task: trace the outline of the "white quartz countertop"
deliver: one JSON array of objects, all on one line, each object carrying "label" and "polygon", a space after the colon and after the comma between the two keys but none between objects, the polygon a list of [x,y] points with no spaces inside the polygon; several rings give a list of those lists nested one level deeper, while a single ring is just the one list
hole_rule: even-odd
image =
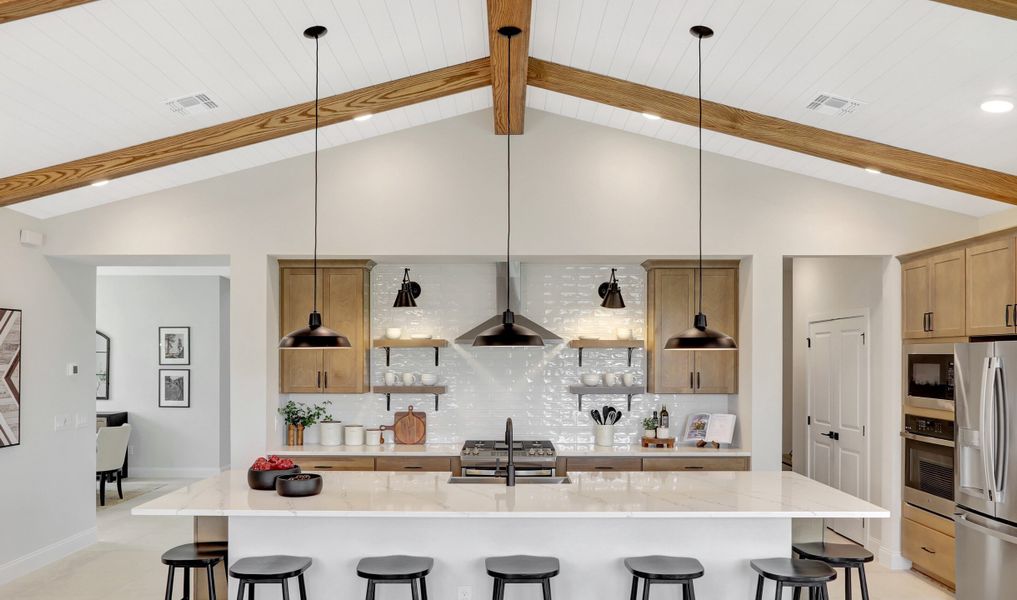
[{"label": "white quartz countertop", "polygon": [[[272,449],[267,453],[286,456],[459,456],[463,443],[428,443],[420,445],[406,445],[388,444],[376,446],[324,446],[316,444],[310,444],[299,446],[283,446]],[[565,444],[555,443],[559,456],[569,457],[747,457],[751,455],[750,451],[737,448],[699,448],[692,446],[682,446],[670,449],[666,448],[643,448],[639,445],[617,445],[609,447],[596,446],[592,444]]]},{"label": "white quartz countertop", "polygon": [[496,484],[449,484],[449,473],[361,472],[322,472],[324,491],[315,497],[285,498],[273,492],[248,489],[245,470],[233,470],[184,487],[132,509],[134,515],[330,517],[453,517],[586,518],[596,517],[669,518],[889,518],[888,511],[792,472],[681,472],[575,473],[570,484],[521,484],[511,488]]}]

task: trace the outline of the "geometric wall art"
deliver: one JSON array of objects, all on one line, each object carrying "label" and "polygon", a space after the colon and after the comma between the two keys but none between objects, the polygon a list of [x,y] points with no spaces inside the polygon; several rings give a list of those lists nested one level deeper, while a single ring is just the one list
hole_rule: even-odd
[{"label": "geometric wall art", "polygon": [[21,436],[21,342],[22,310],[0,308],[0,448],[19,445]]}]

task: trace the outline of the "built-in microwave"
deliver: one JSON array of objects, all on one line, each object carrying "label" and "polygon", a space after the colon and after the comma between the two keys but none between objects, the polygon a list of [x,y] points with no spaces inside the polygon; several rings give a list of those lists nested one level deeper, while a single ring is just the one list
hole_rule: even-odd
[{"label": "built-in microwave", "polygon": [[906,348],[906,403],[911,406],[924,408],[954,411],[955,378],[954,351],[952,344],[914,344]]}]

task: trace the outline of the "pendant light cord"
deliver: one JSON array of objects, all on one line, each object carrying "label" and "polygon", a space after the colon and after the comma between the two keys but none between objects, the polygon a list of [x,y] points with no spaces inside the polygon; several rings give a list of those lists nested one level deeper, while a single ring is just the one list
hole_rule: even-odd
[{"label": "pendant light cord", "polygon": [[320,36],[315,38],[315,120],[314,139],[315,143],[314,158],[314,233],[313,237],[314,241],[313,260],[313,312],[317,313],[317,278],[318,274],[317,265],[318,230],[318,137],[319,115],[319,52]]},{"label": "pendant light cord", "polygon": [[511,69],[512,65],[511,58],[511,36],[506,36],[508,46],[507,61],[508,65],[507,72],[507,91],[508,95],[507,110],[508,125],[506,134],[507,146],[507,226],[506,249],[506,277],[507,281],[506,290],[506,310],[511,310],[510,302],[511,294],[511,275],[510,271],[511,267],[510,259],[511,221],[511,140],[512,134],[511,107],[512,103],[511,88]]},{"label": "pendant light cord", "polygon": [[703,105],[702,82],[702,36],[698,36],[698,78],[699,138],[698,159],[699,163],[698,218],[699,269],[698,278],[698,313],[702,314],[703,280],[702,219],[703,177]]}]

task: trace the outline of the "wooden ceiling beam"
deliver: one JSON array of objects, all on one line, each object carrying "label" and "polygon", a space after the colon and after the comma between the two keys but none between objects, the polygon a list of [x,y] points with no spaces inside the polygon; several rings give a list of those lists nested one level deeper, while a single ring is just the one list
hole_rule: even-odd
[{"label": "wooden ceiling beam", "polygon": [[[314,128],[314,101],[308,102],[93,156],[0,179],[0,206],[7,206],[43,196],[78,188],[102,179],[112,179],[310,130]],[[487,86],[491,83],[490,63],[487,57],[379,84],[322,99],[320,106],[320,126],[336,124],[364,114],[374,114]]]},{"label": "wooden ceiling beam", "polygon": [[1017,0],[933,0],[940,3],[946,4],[965,9],[1008,19],[1017,20]]},{"label": "wooden ceiling beam", "polygon": [[[1017,205],[1017,176],[813,127],[709,101],[704,101],[704,128],[729,135],[861,168],[874,168],[886,174],[994,200]],[[696,98],[541,60],[531,57],[529,61],[528,85],[636,112],[649,112],[669,120],[693,126],[698,123],[698,106]]]},{"label": "wooden ceiling beam", "polygon": [[0,0],[0,25],[17,20],[88,3],[95,0]]},{"label": "wooden ceiling beam", "polygon": [[[488,22],[492,79],[493,108],[495,133],[502,136],[509,131],[508,113],[511,106],[511,131],[513,135],[523,134],[524,124],[529,38],[529,32],[531,24],[531,0],[488,0]],[[510,75],[508,62],[508,45],[504,37],[498,33],[498,29],[505,26],[514,26],[519,28],[522,32],[511,38],[511,52],[512,62]],[[511,75],[512,98],[508,97],[508,83]]]}]

